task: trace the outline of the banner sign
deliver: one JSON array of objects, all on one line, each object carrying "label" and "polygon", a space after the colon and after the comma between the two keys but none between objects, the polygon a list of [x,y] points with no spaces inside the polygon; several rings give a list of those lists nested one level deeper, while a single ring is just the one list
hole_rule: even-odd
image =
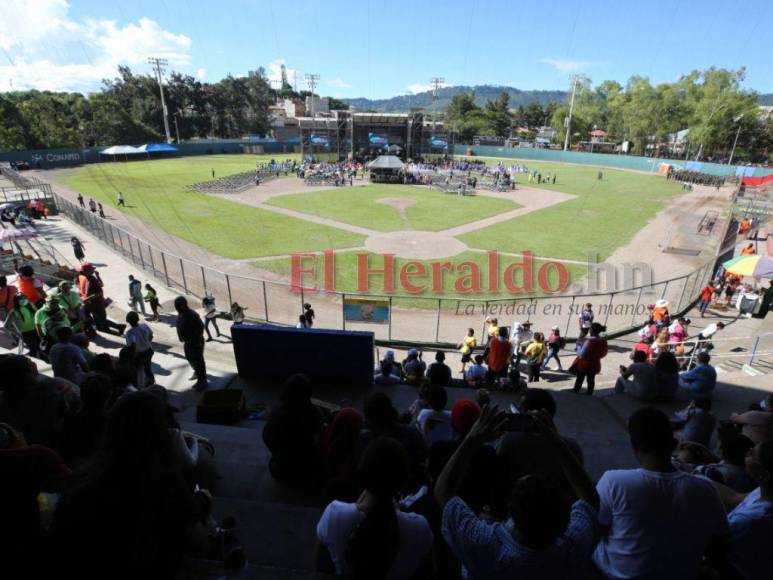
[{"label": "banner sign", "polygon": [[448,142],[445,140],[441,138],[437,137],[431,137],[430,139],[430,143],[431,147],[436,148],[448,149]]},{"label": "banner sign", "polygon": [[345,297],[343,305],[344,315],[345,321],[358,322],[364,322],[382,324],[387,324],[389,321],[389,303],[387,300],[354,298]]},{"label": "banner sign", "polygon": [[317,145],[328,146],[329,144],[329,140],[327,137],[321,136],[317,136],[316,134],[312,134],[310,137],[310,141],[312,145]]}]

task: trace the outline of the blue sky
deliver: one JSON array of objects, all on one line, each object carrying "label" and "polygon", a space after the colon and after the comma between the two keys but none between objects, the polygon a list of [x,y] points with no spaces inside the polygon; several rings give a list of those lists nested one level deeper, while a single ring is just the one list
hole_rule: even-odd
[{"label": "blue sky", "polygon": [[773,20],[773,0],[679,2],[600,0],[573,1],[433,0],[282,2],[278,0],[133,0],[127,3],[96,0],[0,0],[0,91],[29,88],[91,91],[121,63],[145,72],[147,55],[167,56],[174,68],[212,82],[229,73],[241,75],[262,65],[276,78],[281,62],[298,75],[298,88],[304,88],[303,73],[321,74],[320,93],[341,97],[386,97],[425,89],[431,76],[442,76],[450,85],[501,84],[524,89],[565,89],[573,72],[583,72],[596,83],[606,79],[624,80],[635,74],[649,77],[652,82],[671,81],[691,69],[747,66],[746,87],[773,93],[773,67],[768,26]]}]

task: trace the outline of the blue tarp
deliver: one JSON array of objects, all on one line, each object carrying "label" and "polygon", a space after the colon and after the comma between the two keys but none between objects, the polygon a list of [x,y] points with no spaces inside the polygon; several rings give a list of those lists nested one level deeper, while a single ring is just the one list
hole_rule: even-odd
[{"label": "blue tarp", "polygon": [[176,147],[166,144],[147,144],[139,147],[138,149],[143,152],[166,152],[179,151]]}]

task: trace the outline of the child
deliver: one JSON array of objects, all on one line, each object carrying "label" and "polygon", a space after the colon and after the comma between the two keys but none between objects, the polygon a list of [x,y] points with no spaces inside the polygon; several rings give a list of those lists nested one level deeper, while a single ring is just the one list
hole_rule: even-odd
[{"label": "child", "polygon": [[159,302],[156,291],[148,282],[145,285],[146,294],[144,300],[149,303],[151,309],[153,314],[153,318],[152,320],[157,322],[160,320],[159,309]]}]

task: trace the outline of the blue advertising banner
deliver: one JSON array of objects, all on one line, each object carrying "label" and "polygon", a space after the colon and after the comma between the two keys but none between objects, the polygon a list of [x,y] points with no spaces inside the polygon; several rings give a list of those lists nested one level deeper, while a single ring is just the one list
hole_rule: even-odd
[{"label": "blue advertising banner", "polygon": [[327,146],[329,145],[329,139],[323,136],[319,136],[313,133],[310,137],[310,141],[312,145],[316,145]]},{"label": "blue advertising banner", "polygon": [[382,134],[378,134],[370,132],[368,135],[368,140],[371,145],[380,146],[384,146],[388,145],[388,137]]},{"label": "blue advertising banner", "polygon": [[430,138],[430,143],[431,147],[436,148],[448,149],[448,142],[445,140],[434,136]]}]

